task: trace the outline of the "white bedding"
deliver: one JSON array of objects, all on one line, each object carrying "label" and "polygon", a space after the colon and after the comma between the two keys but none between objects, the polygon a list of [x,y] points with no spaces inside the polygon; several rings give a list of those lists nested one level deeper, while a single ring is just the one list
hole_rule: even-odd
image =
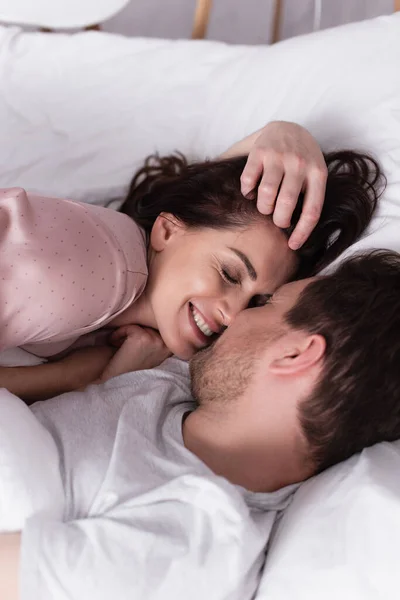
[{"label": "white bedding", "polygon": [[[343,146],[375,151],[388,177],[388,186],[368,235],[352,249],[382,247],[400,250],[400,14],[291,40],[272,47],[229,46],[213,42],[200,42],[129,39],[98,33],[86,33],[73,36],[20,33],[17,29],[0,28],[0,121],[5,142],[0,145],[0,186],[20,185],[46,193],[103,203],[122,195],[133,173],[145,156],[156,149],[162,153],[178,149],[192,156],[212,156],[272,118],[295,120],[307,126],[327,150]],[[377,446],[307,483],[296,496],[272,543],[257,600],[328,599],[374,600],[397,596],[396,544],[400,534],[400,490],[396,482],[400,463],[398,444]],[[1,487],[15,484],[13,476],[19,469],[4,471],[6,460],[3,451],[0,476]],[[18,418],[13,423],[15,439],[20,435]],[[39,476],[40,443],[38,461],[31,471]],[[21,460],[37,460],[24,453]]]},{"label": "white bedding", "polygon": [[70,0],[66,2],[62,0],[28,0],[0,0],[0,21],[8,23],[15,23],[40,27],[68,29],[69,28],[81,28],[104,22],[120,11],[131,0],[83,0]]},{"label": "white bedding", "polygon": [[270,549],[258,598],[264,600],[339,600],[390,600],[399,596],[398,554],[400,526],[400,442],[388,444],[380,444],[312,479],[301,487],[283,518]]},{"label": "white bedding", "polygon": [[0,390],[0,531],[17,531],[22,529],[26,520],[34,514],[45,512],[50,517],[57,519],[62,519],[64,510],[64,494],[59,465],[59,458],[57,449],[53,438],[39,422],[27,406],[18,398],[4,389]]}]

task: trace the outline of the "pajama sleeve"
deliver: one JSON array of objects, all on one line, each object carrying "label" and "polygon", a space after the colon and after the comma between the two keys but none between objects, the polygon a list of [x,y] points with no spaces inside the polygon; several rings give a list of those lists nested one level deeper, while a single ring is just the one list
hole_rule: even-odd
[{"label": "pajama sleeve", "polygon": [[113,598],[120,600],[188,600],[250,600],[255,592],[264,555],[264,549],[274,517],[274,512],[264,514],[262,523],[253,521],[242,498],[235,498],[213,483],[195,476],[186,475],[163,486],[162,490],[151,491],[138,498],[110,509],[105,514],[66,523],[51,521],[39,516],[31,519],[23,530],[20,575],[21,600],[80,600],[84,599],[109,600]]},{"label": "pajama sleeve", "polygon": [[[20,188],[0,189],[0,351],[6,348],[36,344],[65,342],[66,348],[80,336],[105,325],[134,301],[143,291],[147,277],[145,241],[141,231],[132,219],[115,211],[64,199],[48,198],[30,194]],[[36,353],[36,348],[28,347],[30,351]]]}]

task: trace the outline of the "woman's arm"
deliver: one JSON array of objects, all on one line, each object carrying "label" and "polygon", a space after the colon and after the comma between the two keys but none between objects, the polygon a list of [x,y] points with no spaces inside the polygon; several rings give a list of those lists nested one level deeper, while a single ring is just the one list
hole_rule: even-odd
[{"label": "woman's arm", "polygon": [[0,386],[5,388],[29,404],[39,400],[44,400],[66,392],[82,389],[93,383],[100,384],[111,378],[126,372],[154,368],[171,355],[158,333],[150,329],[131,324],[119,328],[111,335],[111,341],[116,347],[102,346],[83,348],[75,351],[57,361],[29,367],[0,367]]},{"label": "woman's arm", "polygon": [[98,346],[76,350],[60,360],[35,366],[21,367],[0,367],[0,385],[19,397],[29,404],[39,400],[44,400],[66,392],[72,391],[88,385],[98,379],[115,353],[115,349],[105,346]]},{"label": "woman's arm", "polygon": [[0,596],[1,600],[19,600],[19,592],[18,577],[20,556],[21,538],[21,533],[2,533],[0,536]]},{"label": "woman's arm", "polygon": [[319,219],[324,201],[325,189],[327,177],[327,169],[323,154],[317,142],[307,130],[298,124],[281,121],[275,121],[268,124],[263,128],[248,136],[228,149],[220,158],[227,158],[238,155],[248,154],[248,160],[241,177],[241,186],[243,195],[257,194],[257,206],[262,214],[273,215],[273,221],[278,227],[285,228],[289,226],[293,212],[301,192],[305,192],[302,214],[289,240],[290,247],[295,250],[306,241]]}]

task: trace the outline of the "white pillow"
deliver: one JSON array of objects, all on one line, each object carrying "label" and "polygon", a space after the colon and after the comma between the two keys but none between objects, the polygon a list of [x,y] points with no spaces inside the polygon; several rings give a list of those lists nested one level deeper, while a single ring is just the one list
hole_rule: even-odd
[{"label": "white pillow", "polygon": [[20,185],[46,193],[104,203],[108,199],[122,195],[134,172],[148,154],[156,150],[165,153],[178,149],[192,156],[214,156],[235,141],[271,120],[279,118],[300,122],[311,130],[327,150],[344,146],[373,150],[381,160],[389,178],[384,215],[399,218],[400,210],[397,200],[400,194],[400,119],[399,114],[400,80],[398,73],[400,54],[400,13],[284,41],[274,46],[234,46],[208,41],[172,41],[131,38],[96,32],[79,33],[73,35],[20,32],[17,28],[0,28],[0,122],[5,143],[0,145],[0,186]]},{"label": "white pillow", "polygon": [[47,360],[36,356],[26,351],[21,348],[8,348],[0,353],[0,367],[29,366],[34,366],[42,364]]},{"label": "white pillow", "polygon": [[130,0],[83,0],[40,0],[11,0],[0,0],[0,21],[8,23],[14,23],[52,28],[76,28],[89,26],[106,21],[117,13],[128,4]]},{"label": "white pillow", "polygon": [[400,442],[390,444],[384,443],[368,449],[305,483],[296,494],[292,503],[286,511],[278,528],[268,554],[262,581],[257,596],[257,600],[376,600],[387,600],[398,597],[399,589],[398,560],[400,527]]},{"label": "white pillow", "polygon": [[4,389],[0,389],[0,532],[21,530],[24,526],[25,521],[34,514],[42,512],[56,519],[62,519],[64,512],[64,495],[59,466],[59,457],[55,443],[49,432],[45,429],[26,405],[18,398]]},{"label": "white pillow", "polygon": [[[296,38],[271,47],[229,46],[215,42],[170,41],[127,38],[98,33],[85,33],[72,36],[22,33],[15,29],[0,28],[0,119],[4,141],[0,146],[0,186],[20,185],[46,193],[100,202],[120,196],[143,158],[156,149],[163,153],[178,149],[194,157],[214,156],[238,139],[272,119],[294,120],[307,126],[327,150],[346,146],[375,152],[388,176],[388,186],[369,236],[354,247],[387,247],[400,250],[400,14]],[[391,536],[398,538],[400,491],[394,481],[398,469],[397,445],[383,445],[369,450],[308,483],[300,490],[274,543],[258,598],[278,600],[321,598],[340,597],[346,600],[346,589],[334,584],[328,573],[330,565],[351,588],[350,600],[379,598],[379,589],[389,591],[394,572]],[[349,533],[349,546],[342,544],[343,522]],[[343,490],[335,495],[330,509],[328,490]],[[348,517],[354,502],[359,514]],[[363,576],[355,577],[353,570],[356,564]],[[311,504],[319,509],[311,514],[306,508]],[[383,560],[373,551],[375,547],[382,550]],[[364,584],[370,574],[370,594]],[[358,489],[369,490],[360,497]]]}]

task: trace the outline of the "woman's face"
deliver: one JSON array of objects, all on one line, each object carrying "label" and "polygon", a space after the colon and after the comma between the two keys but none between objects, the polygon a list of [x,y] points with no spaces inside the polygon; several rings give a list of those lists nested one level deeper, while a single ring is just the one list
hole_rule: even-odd
[{"label": "woman's face", "polygon": [[146,300],[150,303],[156,325],[163,339],[172,352],[183,359],[189,359],[199,350],[210,344],[223,329],[229,326],[238,313],[253,304],[261,304],[264,296],[271,294],[294,274],[297,264],[296,254],[288,248],[287,237],[266,218],[261,218],[249,226],[235,229],[195,229],[184,226],[171,215],[161,215],[153,226],[151,240],[149,278],[145,293]]}]

